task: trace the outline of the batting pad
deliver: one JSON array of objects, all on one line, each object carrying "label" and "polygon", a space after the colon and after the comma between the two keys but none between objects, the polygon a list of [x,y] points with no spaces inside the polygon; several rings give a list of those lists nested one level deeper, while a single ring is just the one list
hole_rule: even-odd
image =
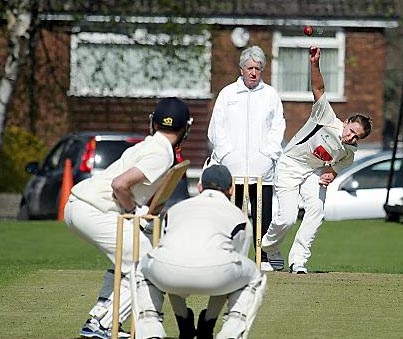
[{"label": "batting pad", "polygon": [[242,339],[246,339],[248,336],[249,332],[256,317],[258,309],[259,309],[263,301],[266,290],[267,282],[267,278],[265,274],[262,274],[262,279],[260,284],[256,289],[255,293],[255,297],[253,299],[251,307],[250,306],[249,311],[246,316],[246,330],[242,336]]},{"label": "batting pad", "polygon": [[229,338],[240,339],[247,339],[248,335],[264,296],[267,283],[267,277],[262,273],[259,278],[241,290],[236,291],[229,295],[228,306],[228,314],[225,315],[223,325],[221,330],[217,335],[216,339],[225,339]]},{"label": "batting pad", "polygon": [[138,271],[134,269],[130,272],[132,294],[134,303],[132,304],[133,312],[135,317],[136,335],[136,339],[159,338],[166,338],[166,333],[162,324],[163,320],[163,315],[161,311],[164,300],[164,296],[162,292],[145,279],[144,278],[139,269]]},{"label": "batting pad", "polygon": [[[101,325],[105,328],[112,328],[113,310],[113,303],[114,293],[112,292],[109,297],[106,301],[102,302],[101,306],[99,301],[96,306],[90,311],[90,315],[97,313],[95,316],[99,321]],[[120,297],[119,320],[122,324],[130,315],[131,311],[131,293],[129,279],[125,277],[121,279]]]}]

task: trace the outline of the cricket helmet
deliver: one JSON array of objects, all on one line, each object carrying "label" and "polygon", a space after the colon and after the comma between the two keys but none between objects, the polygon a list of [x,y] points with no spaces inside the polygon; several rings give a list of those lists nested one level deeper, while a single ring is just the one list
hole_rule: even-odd
[{"label": "cricket helmet", "polygon": [[164,98],[159,101],[154,112],[150,116],[150,133],[154,135],[155,129],[154,125],[156,125],[161,129],[175,131],[179,131],[184,130],[184,134],[182,136],[180,141],[183,141],[187,136],[191,125],[194,119],[190,117],[190,115],[188,107],[185,102],[176,97],[167,97],[169,98]]},{"label": "cricket helmet", "polygon": [[171,97],[167,98],[164,98],[159,101],[153,114],[152,115],[152,122],[153,122],[165,129],[176,131],[178,131],[189,124],[190,117],[189,110],[186,104],[181,100],[175,97]]}]

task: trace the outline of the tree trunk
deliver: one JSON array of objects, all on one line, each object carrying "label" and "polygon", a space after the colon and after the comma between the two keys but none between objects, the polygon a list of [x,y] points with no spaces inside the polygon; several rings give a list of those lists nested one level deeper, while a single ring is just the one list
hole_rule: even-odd
[{"label": "tree trunk", "polygon": [[8,104],[12,94],[18,74],[23,54],[27,50],[26,45],[29,38],[29,30],[31,23],[31,14],[29,10],[29,1],[19,1],[18,7],[7,9],[7,20],[8,42],[9,49],[5,64],[4,75],[0,82],[0,150],[2,145],[4,127]]}]

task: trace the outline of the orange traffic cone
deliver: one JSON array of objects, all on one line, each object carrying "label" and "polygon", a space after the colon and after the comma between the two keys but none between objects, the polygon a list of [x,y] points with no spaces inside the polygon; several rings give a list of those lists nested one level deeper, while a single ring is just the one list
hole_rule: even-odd
[{"label": "orange traffic cone", "polygon": [[64,209],[69,197],[72,186],[73,188],[73,183],[72,164],[71,159],[66,159],[65,162],[64,170],[63,175],[61,186],[59,203],[58,214],[58,220],[60,221],[64,221]]}]

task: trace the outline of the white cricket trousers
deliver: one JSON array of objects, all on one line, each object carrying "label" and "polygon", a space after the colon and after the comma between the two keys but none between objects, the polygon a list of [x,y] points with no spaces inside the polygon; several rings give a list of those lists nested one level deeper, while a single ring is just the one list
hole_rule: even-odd
[{"label": "white cricket trousers", "polygon": [[164,292],[185,298],[189,295],[202,295],[217,296],[228,295],[228,315],[217,338],[246,338],[257,312],[262,302],[266,287],[266,276],[258,270],[255,263],[246,257],[240,256],[239,261],[215,266],[195,267],[174,265],[158,260],[147,255],[142,258],[136,272],[136,286],[132,285],[135,298],[136,330],[136,339],[142,339],[154,337],[166,337],[162,324],[162,316],[161,312],[164,299]]},{"label": "white cricket trousers", "polygon": [[[117,228],[117,220],[120,213],[114,212],[102,212],[91,205],[72,196],[70,196],[65,208],[65,221],[69,228],[80,236],[100,249],[109,258],[112,263],[115,263]],[[122,261],[122,273],[126,274],[130,272],[133,262],[133,220],[128,220],[124,219]],[[140,232],[140,258],[152,249],[152,241],[151,236],[147,236],[142,232]]]},{"label": "white cricket trousers", "polygon": [[[305,213],[290,250],[288,258],[288,265],[300,266],[304,267],[311,255],[310,249],[319,228],[323,222],[324,214],[324,203],[326,195],[326,188],[319,185],[320,174],[324,169],[319,169],[311,174],[305,180],[302,176],[298,179],[298,171],[293,171],[294,177],[288,177],[284,175],[280,175],[275,187],[276,196],[278,201],[278,210],[262,240],[262,247],[267,253],[275,252],[287,233],[297,221],[300,198],[302,203]],[[278,168],[279,172],[282,169]]]},{"label": "white cricket trousers", "polygon": [[[104,253],[114,265],[115,263],[117,227],[117,219],[119,214],[116,212],[110,212],[104,213],[87,203],[78,199],[71,194],[64,210],[65,221],[68,227],[82,238],[94,245]],[[130,316],[131,308],[131,293],[128,273],[131,271],[133,264],[133,224],[132,220],[124,220],[122,262],[122,275],[127,276],[121,280],[120,311],[120,322],[122,322]],[[90,312],[90,315],[98,319],[104,328],[110,328],[112,323],[113,305],[113,274],[109,270],[104,277],[103,285],[100,290],[99,298],[106,301],[98,301]],[[151,238],[140,232],[140,257],[152,249]]]}]

